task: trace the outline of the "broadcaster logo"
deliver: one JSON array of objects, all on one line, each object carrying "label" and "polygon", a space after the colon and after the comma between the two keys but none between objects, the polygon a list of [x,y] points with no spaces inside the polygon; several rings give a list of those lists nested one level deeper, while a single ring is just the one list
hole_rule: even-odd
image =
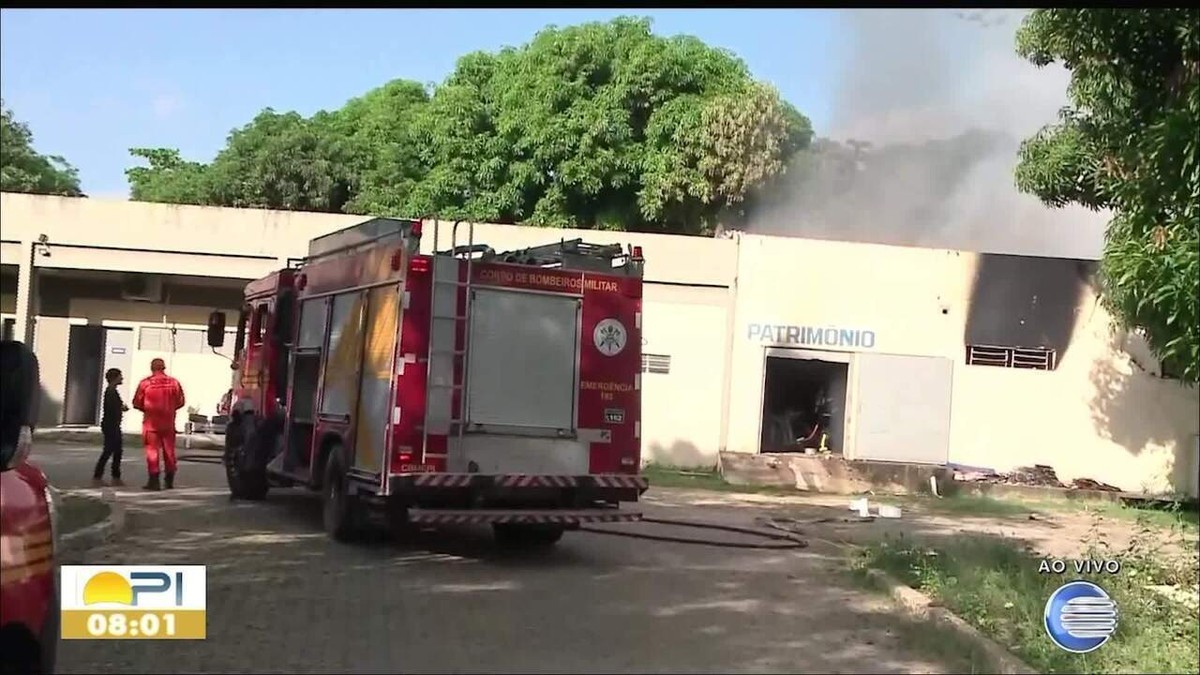
[{"label": "broadcaster logo", "polygon": [[1085,654],[1096,650],[1108,641],[1115,632],[1118,621],[1118,611],[1115,601],[1097,584],[1086,581],[1072,581],[1061,586],[1048,598],[1044,611],[1044,624],[1048,635],[1055,644],[1065,651],[1080,654]]},{"label": "broadcaster logo", "polygon": [[63,639],[206,639],[206,567],[199,565],[169,566],[109,566],[63,565],[60,572],[61,604],[61,634]]}]

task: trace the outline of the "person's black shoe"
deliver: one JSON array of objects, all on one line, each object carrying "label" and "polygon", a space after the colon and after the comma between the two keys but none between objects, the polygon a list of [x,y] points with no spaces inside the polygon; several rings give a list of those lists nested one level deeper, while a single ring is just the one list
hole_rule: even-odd
[{"label": "person's black shoe", "polygon": [[174,472],[169,472],[165,474],[165,489],[174,489]]},{"label": "person's black shoe", "polygon": [[146,485],[141,489],[151,491],[157,491],[161,489],[159,476],[156,474],[149,476]]}]

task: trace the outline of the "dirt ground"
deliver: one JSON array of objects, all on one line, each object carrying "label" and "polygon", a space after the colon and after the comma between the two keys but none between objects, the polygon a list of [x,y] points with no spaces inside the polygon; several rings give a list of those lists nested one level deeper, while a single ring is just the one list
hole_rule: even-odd
[{"label": "dirt ground", "polygon": [[[1046,557],[1071,558],[1081,556],[1093,542],[1103,541],[1116,550],[1125,549],[1138,534],[1138,525],[1132,520],[1078,510],[1037,508],[1036,504],[1004,515],[976,515],[960,512],[947,513],[921,506],[920,500],[869,497],[872,515],[880,503],[901,506],[901,518],[879,518],[862,523],[848,507],[853,497],[837,495],[809,495],[785,496],[678,489],[664,489],[648,495],[645,501],[665,506],[669,503],[685,503],[692,506],[735,507],[747,517],[793,519],[813,547],[843,548],[848,545],[869,543],[891,535],[932,539],[955,536],[966,533],[996,536],[1022,542],[1033,551]],[[1194,537],[1181,545],[1195,546]],[[669,492],[670,500],[660,496]]]}]

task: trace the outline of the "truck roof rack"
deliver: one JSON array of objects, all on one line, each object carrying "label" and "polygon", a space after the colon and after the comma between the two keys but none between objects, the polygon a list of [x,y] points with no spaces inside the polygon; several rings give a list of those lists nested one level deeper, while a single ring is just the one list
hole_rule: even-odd
[{"label": "truck roof rack", "polygon": [[393,240],[399,242],[411,236],[420,234],[420,220],[378,217],[310,240],[307,261],[339,254],[354,252],[373,245]]},{"label": "truck roof rack", "polygon": [[549,244],[500,252],[496,252],[492,247],[482,244],[458,246],[449,251],[443,251],[438,254],[458,257],[471,257],[478,262],[496,262],[526,265],[545,268],[579,269],[610,272],[623,266],[632,256],[621,244],[594,244],[578,239],[562,240]]}]

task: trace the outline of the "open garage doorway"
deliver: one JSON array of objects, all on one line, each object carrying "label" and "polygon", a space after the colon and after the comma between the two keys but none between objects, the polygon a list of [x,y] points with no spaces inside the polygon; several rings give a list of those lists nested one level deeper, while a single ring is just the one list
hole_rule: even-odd
[{"label": "open garage doorway", "polygon": [[98,424],[98,412],[100,405],[102,374],[104,328],[98,325],[71,325],[69,332],[63,425],[92,426]]},{"label": "open garage doorway", "polygon": [[844,445],[849,355],[802,350],[768,349],[765,360],[764,387],[760,452],[827,452],[841,455]]}]

